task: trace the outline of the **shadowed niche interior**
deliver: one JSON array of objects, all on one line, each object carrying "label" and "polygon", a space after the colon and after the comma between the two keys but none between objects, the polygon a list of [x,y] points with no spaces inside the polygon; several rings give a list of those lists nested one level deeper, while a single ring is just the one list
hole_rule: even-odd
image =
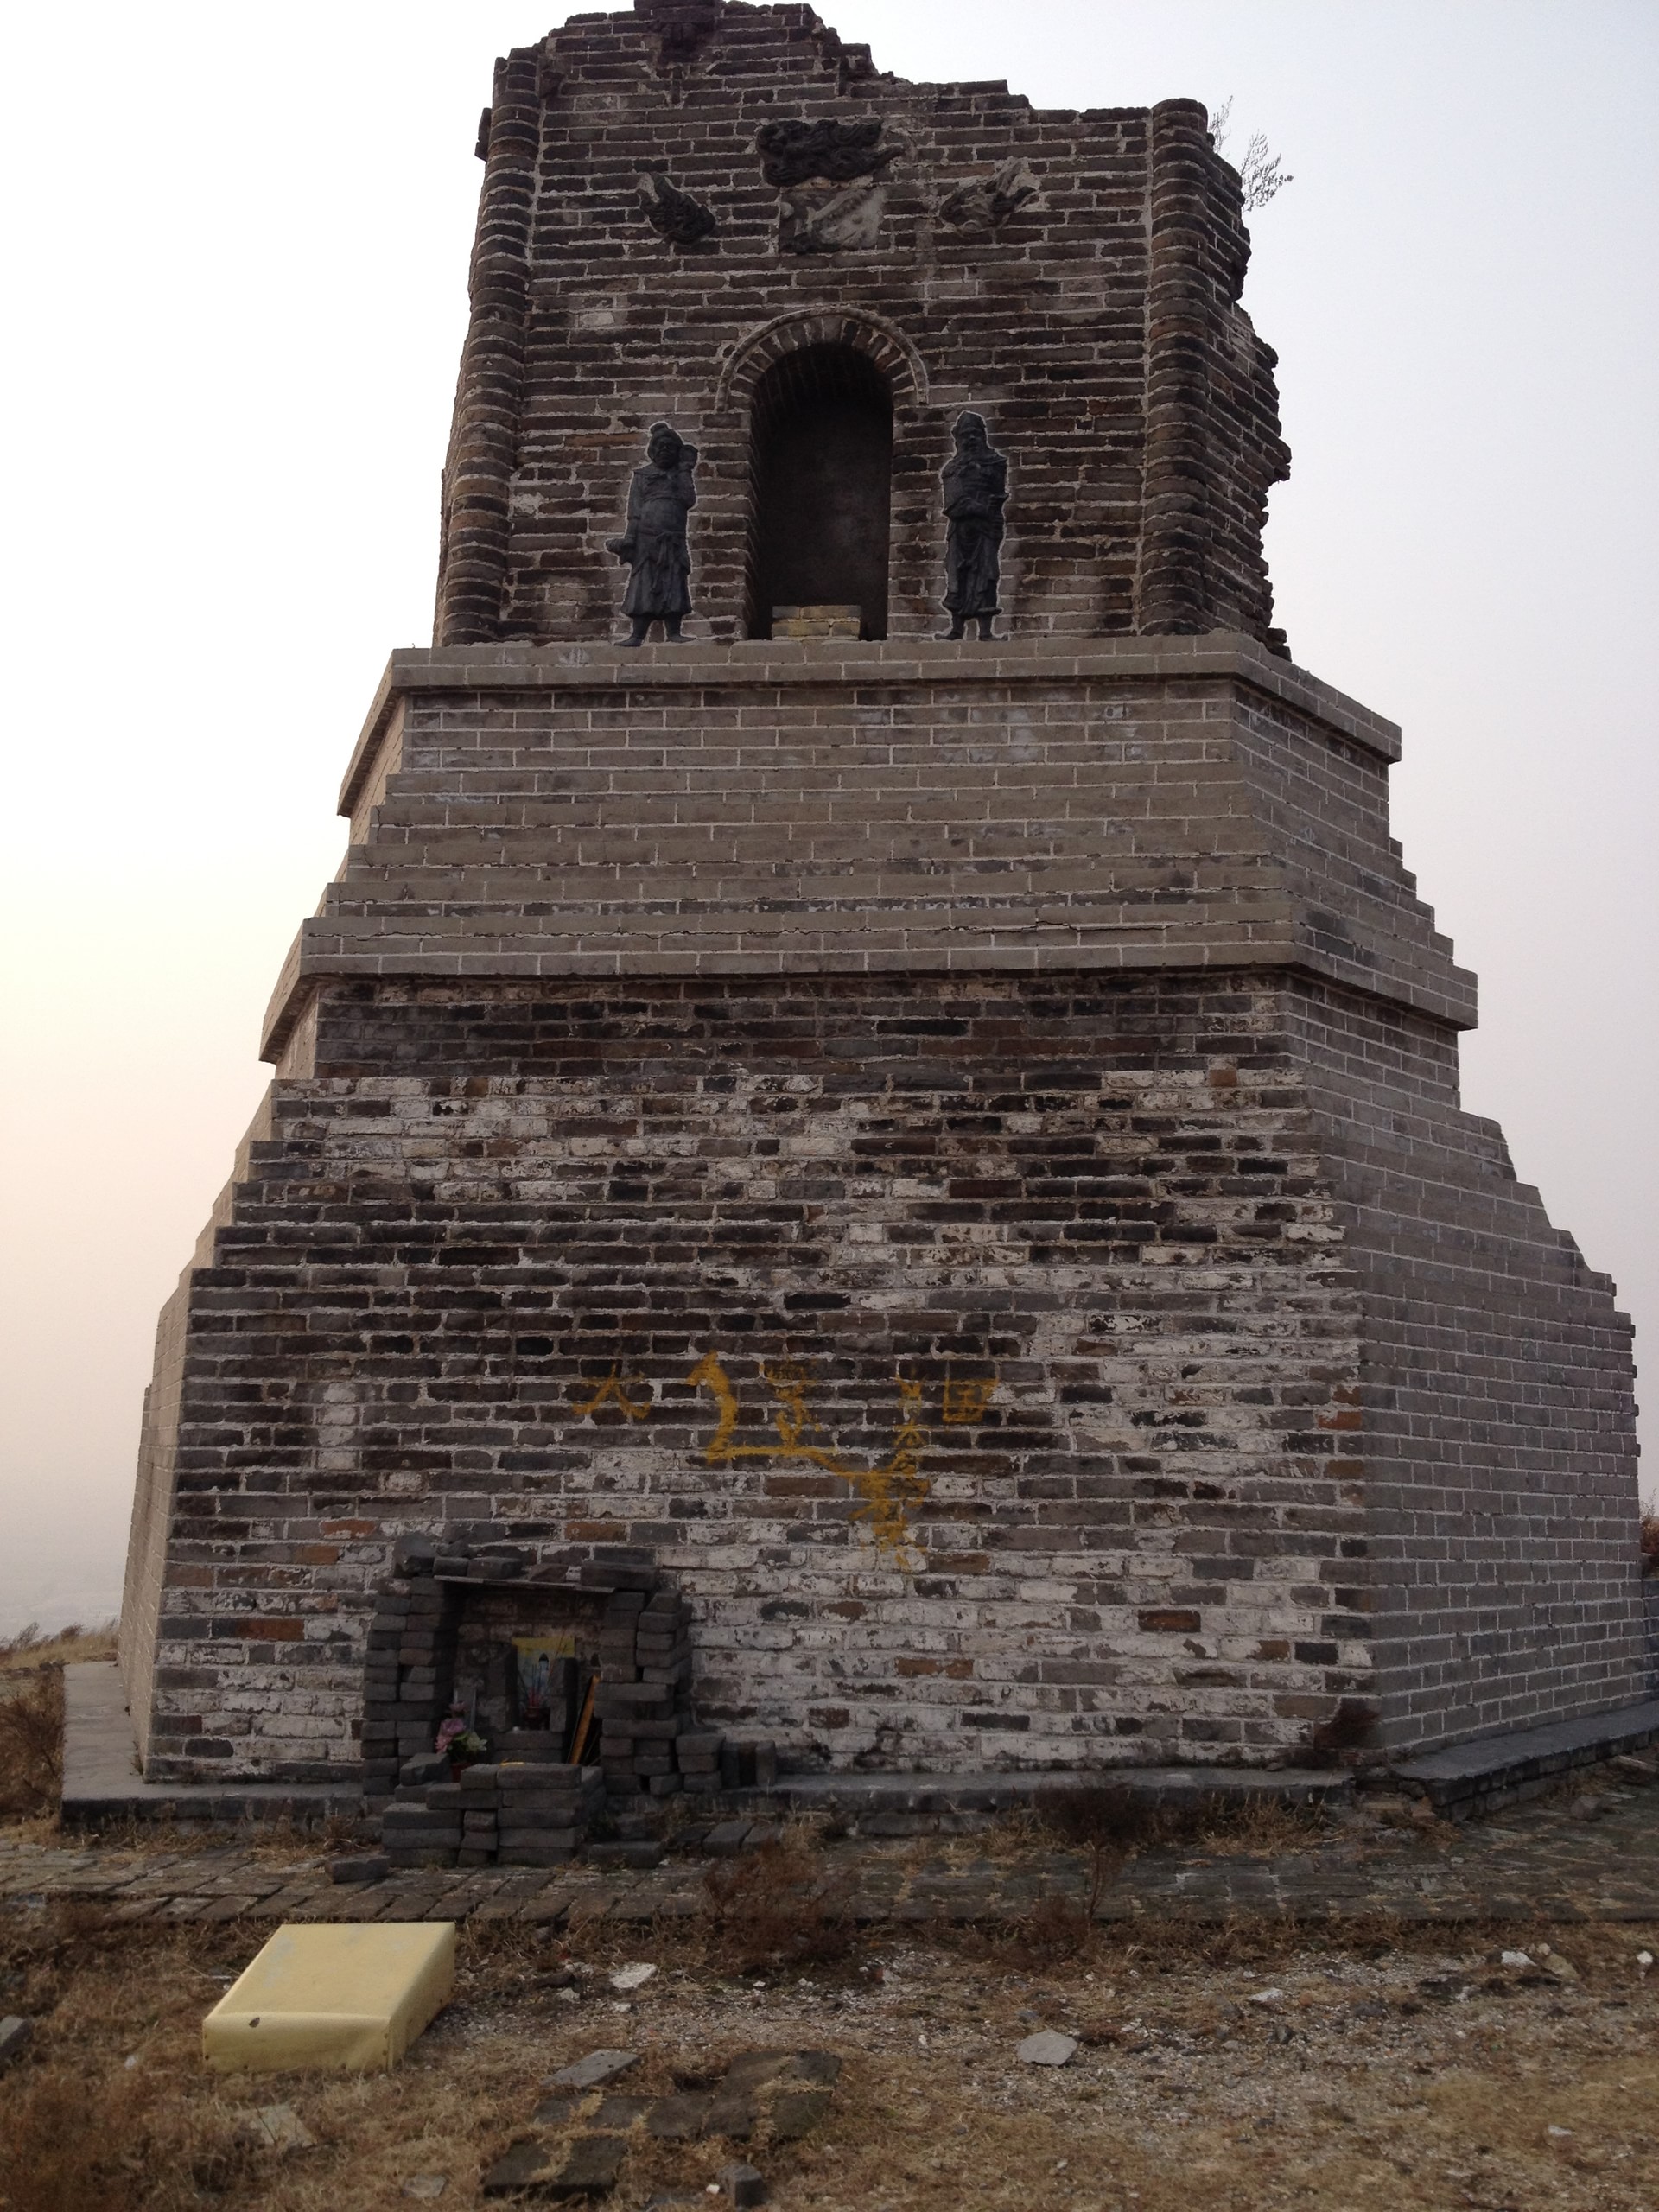
[{"label": "shadowed niche interior", "polygon": [[770,637],[775,606],[858,605],[863,638],[887,637],[893,429],[893,397],[887,378],[868,357],[852,346],[829,344],[803,348],[771,365],[755,389],[752,425],[754,504],[750,557],[748,628],[751,637]]}]

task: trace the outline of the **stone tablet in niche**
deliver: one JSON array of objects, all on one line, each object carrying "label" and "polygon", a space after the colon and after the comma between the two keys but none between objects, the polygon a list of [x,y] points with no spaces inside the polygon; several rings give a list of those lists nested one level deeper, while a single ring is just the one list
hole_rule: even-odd
[{"label": "stone tablet in niche", "polygon": [[782,639],[856,641],[861,634],[862,610],[859,604],[836,602],[799,605],[774,605],[772,609],[771,634],[775,640]]}]

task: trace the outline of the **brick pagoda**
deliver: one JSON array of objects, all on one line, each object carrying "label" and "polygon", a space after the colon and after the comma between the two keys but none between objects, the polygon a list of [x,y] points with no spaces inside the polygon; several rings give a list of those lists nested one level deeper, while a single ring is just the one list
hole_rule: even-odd
[{"label": "brick pagoda", "polygon": [[[568,1637],[567,1700],[597,1684],[586,1749],[613,1789],[709,1785],[725,1737],[792,1768],[963,1771],[1179,1761],[1262,1764],[1443,1743],[1634,1701],[1652,1681],[1641,1627],[1630,1325],[1457,1089],[1475,996],[1388,834],[1395,728],[1293,664],[1273,615],[1260,541],[1269,486],[1286,474],[1270,353],[1238,304],[1249,251],[1238,185],[1196,105],[1039,111],[999,83],[902,83],[800,6],[640,0],[632,11],[582,16],[497,66],[443,512],[434,645],[394,652],[343,785],[350,851],[284,967],[267,1024],[273,1084],[161,1327],[143,1433],[122,1639],[131,1707],[151,1779],[391,1780],[448,1709],[514,1733],[513,1638]],[[623,600],[658,424],[672,430],[690,609],[679,639],[631,648]],[[947,473],[972,415],[1001,540],[963,537]],[[955,640],[944,598],[971,553],[995,614]]]}]

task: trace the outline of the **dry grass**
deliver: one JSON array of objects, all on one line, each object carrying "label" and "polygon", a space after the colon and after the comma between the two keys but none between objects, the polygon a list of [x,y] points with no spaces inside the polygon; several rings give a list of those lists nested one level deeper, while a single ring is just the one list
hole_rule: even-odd
[{"label": "dry grass", "polygon": [[[505,1921],[465,1930],[456,2001],[391,2075],[214,2077],[200,2065],[199,2020],[264,1931],[119,1923],[92,1908],[0,1919],[0,2000],[38,2019],[36,2038],[0,2091],[0,2205],[7,2212],[393,2212],[411,2175],[446,2175],[440,2211],[479,2206],[482,2167],[527,2126],[541,2080],[582,2050],[623,2043],[644,2055],[625,2086],[643,2094],[708,2084],[741,2048],[818,2045],[841,2052],[845,2069],[829,2120],[802,2146],[747,2145],[779,2212],[1264,2212],[1281,2205],[1320,2212],[1633,2212],[1659,2201],[1659,1992],[1632,1962],[1655,1929],[1528,1929],[1524,1940],[1567,1950],[1582,1978],[1565,1987],[1492,1969],[1495,1932],[1363,1926],[1329,1941],[1282,1923],[1102,1928],[1079,1950],[1033,1965],[1009,1955],[973,1955],[967,1937],[869,1937],[834,1969],[731,1975],[724,1936],[699,1921],[654,1929],[591,1926],[578,1945]],[[635,2212],[656,2189],[703,2190],[734,2145],[640,2146],[611,2205]],[[250,2107],[292,2104],[317,2144],[283,2158],[254,2150],[244,2133]],[[1019,2065],[1013,2047],[1039,2020],[1083,2033],[1079,2058],[1055,2073]],[[654,1960],[659,1971],[624,2015],[606,1971],[628,1957]],[[1266,1985],[1283,1992],[1271,2009],[1248,2001]]]},{"label": "dry grass", "polygon": [[1319,1808],[1294,1807],[1268,1800],[1229,1801],[1212,1797],[1180,1808],[1152,1806],[1121,1784],[1107,1782],[1046,1795],[1036,1805],[1016,1808],[998,1817],[986,1832],[940,1846],[933,1838],[920,1840],[918,1853],[956,1859],[988,1859],[1002,1865],[1044,1850],[1083,1851],[1095,1862],[1119,1866],[1150,1850],[1179,1850],[1216,1857],[1259,1853],[1277,1855],[1316,1849],[1330,1837],[1326,1820]]},{"label": "dry grass", "polygon": [[780,1835],[756,1849],[711,1866],[704,1878],[711,1955],[740,1973],[774,1967],[826,1967],[845,1960],[860,1939],[849,1910],[850,1877],[818,1849],[817,1837],[805,1824],[790,1823]]},{"label": "dry grass", "polygon": [[37,1817],[55,1809],[60,1783],[63,1707],[61,1674],[54,1669],[43,1671],[0,1692],[0,1818]]},{"label": "dry grass", "polygon": [[0,1638],[0,1684],[9,1677],[31,1675],[49,1668],[60,1669],[67,1663],[110,1659],[115,1656],[117,1628],[113,1622],[89,1630],[74,1624],[55,1633],[43,1634],[33,1623],[9,1638]]},{"label": "dry grass", "polygon": [[35,1820],[55,1811],[61,1779],[62,1670],[64,1664],[113,1655],[114,1626],[88,1632],[77,1626],[45,1637],[32,1624],[0,1643],[0,1819]]}]

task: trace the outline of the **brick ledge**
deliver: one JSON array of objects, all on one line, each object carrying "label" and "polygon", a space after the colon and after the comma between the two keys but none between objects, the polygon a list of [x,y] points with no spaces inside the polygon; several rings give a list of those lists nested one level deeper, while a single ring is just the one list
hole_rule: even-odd
[{"label": "brick ledge", "polygon": [[1057,636],[996,641],[988,646],[923,639],[852,643],[830,640],[750,640],[730,644],[693,642],[626,650],[607,642],[543,646],[527,643],[393,650],[353,754],[339,795],[338,812],[348,817],[372,768],[397,701],[412,692],[677,688],[957,682],[994,684],[1109,679],[1232,677],[1291,705],[1391,764],[1402,756],[1401,728],[1243,633],[1218,632],[1181,637],[1077,638]]},{"label": "brick ledge", "polygon": [[1392,1763],[1392,1778],[1427,1796],[1437,1811],[1459,1819],[1538,1796],[1578,1769],[1599,1764],[1621,1753],[1636,1752],[1659,1741],[1659,1698],[1602,1713],[1490,1736]]}]

